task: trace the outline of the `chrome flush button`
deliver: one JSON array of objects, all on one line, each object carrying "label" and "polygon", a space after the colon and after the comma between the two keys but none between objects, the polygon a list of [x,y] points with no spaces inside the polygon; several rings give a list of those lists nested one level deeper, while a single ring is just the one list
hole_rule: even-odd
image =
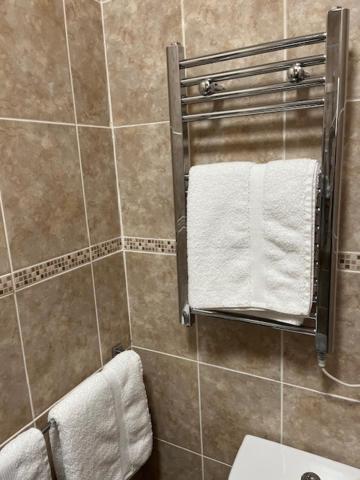
[{"label": "chrome flush button", "polygon": [[316,473],[312,472],[307,472],[302,475],[301,480],[321,480],[319,476]]}]

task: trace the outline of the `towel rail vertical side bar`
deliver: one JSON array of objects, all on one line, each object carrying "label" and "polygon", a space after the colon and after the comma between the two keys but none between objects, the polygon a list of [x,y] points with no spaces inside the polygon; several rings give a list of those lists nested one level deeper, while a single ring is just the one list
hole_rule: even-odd
[{"label": "towel rail vertical side bar", "polygon": [[347,64],[349,20],[349,9],[338,7],[330,10],[327,19],[325,103],[324,105],[323,126],[322,168],[320,235],[320,254],[316,344],[316,349],[320,366],[324,365],[326,354],[333,350],[334,331],[336,315],[336,276],[338,248],[338,242],[341,184],[341,168],[343,153],[345,118]]},{"label": "towel rail vertical side bar", "polygon": [[180,62],[184,57],[184,49],[180,44],[176,43],[167,47],[168,94],[169,100],[170,126],[174,195],[175,223],[176,230],[178,286],[179,314],[181,323],[186,326],[190,326],[192,322],[188,299],[187,243],[186,210],[186,194],[185,175],[188,175],[190,167],[188,139],[188,126],[182,123],[182,115],[186,113],[186,106],[182,105],[181,98],[185,93],[185,87],[181,87],[181,80],[185,75],[185,71],[180,69]]}]

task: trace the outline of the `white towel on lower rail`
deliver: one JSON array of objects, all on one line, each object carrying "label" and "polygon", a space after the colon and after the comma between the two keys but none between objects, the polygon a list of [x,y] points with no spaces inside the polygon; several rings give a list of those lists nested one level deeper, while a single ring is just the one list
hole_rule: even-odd
[{"label": "white towel on lower rail", "polygon": [[105,366],[102,372],[96,373],[84,381],[71,392],[49,412],[49,420],[53,422],[50,432],[50,437],[56,473],[58,480],[128,480],[149,458],[152,448],[152,430],[145,389],[143,382],[141,360],[137,353],[129,350],[118,355]]},{"label": "white towel on lower rail", "polygon": [[35,428],[32,428],[22,433],[4,447],[0,453],[0,480],[51,480],[51,477],[45,440],[41,431]]},{"label": "white towel on lower rail", "polygon": [[249,162],[234,162],[195,166],[190,169],[187,213],[188,247],[189,303],[192,308],[203,309],[230,309],[279,312],[281,321],[297,322],[310,313],[313,295],[314,235],[317,184],[319,170],[318,161],[309,159],[271,161],[265,164],[256,164]]}]

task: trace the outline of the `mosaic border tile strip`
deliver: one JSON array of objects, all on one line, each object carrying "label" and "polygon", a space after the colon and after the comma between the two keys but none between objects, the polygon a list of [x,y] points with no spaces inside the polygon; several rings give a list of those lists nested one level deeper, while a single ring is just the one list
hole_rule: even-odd
[{"label": "mosaic border tile strip", "polygon": [[155,253],[176,254],[176,241],[171,239],[157,239],[151,238],[129,237],[124,237],[124,250],[127,251],[150,252]]},{"label": "mosaic border tile strip", "polygon": [[338,266],[339,270],[343,270],[355,272],[360,272],[360,252],[339,252],[338,262]]},{"label": "mosaic border tile strip", "polygon": [[[57,275],[85,265],[90,264],[91,259],[96,260],[106,256],[110,254],[122,251],[122,239],[119,237],[114,239],[102,242],[83,249],[60,256],[16,271],[14,273],[15,290],[20,290]],[[14,292],[13,287],[11,274],[9,273],[0,277],[0,298]]]},{"label": "mosaic border tile strip", "polygon": [[[68,254],[63,255],[14,272],[15,290],[19,290],[35,284],[59,274],[63,273],[90,263],[108,255],[124,250],[128,252],[142,252],[176,255],[176,241],[173,239],[162,239],[135,237],[117,237]],[[338,269],[350,272],[360,272],[360,252],[339,252],[338,263]],[[4,297],[14,292],[12,277],[10,273],[0,276],[0,297]]]},{"label": "mosaic border tile strip", "polygon": [[13,285],[12,278],[11,274],[6,274],[0,277],[0,297],[3,296],[9,295],[9,294],[13,293]]},{"label": "mosaic border tile strip", "polygon": [[122,241],[121,237],[120,237],[94,245],[91,248],[92,259],[95,260],[115,252],[123,250],[122,249]]}]

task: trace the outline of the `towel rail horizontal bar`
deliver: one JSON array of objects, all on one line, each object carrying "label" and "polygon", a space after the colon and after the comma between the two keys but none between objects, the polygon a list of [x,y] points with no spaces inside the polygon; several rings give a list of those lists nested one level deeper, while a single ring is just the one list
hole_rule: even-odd
[{"label": "towel rail horizontal bar", "polygon": [[180,69],[188,68],[225,61],[272,52],[280,50],[314,44],[324,42],[326,39],[326,32],[322,32],[313,34],[274,41],[228,51],[191,58],[185,59],[179,62]]},{"label": "towel rail horizontal bar", "polygon": [[[250,316],[244,315],[240,313],[229,313],[217,310],[197,309],[190,309],[191,314],[199,315],[224,319],[229,320],[240,321],[244,323],[254,324],[260,326],[270,327],[274,329],[285,331],[302,333],[300,334],[315,336],[316,332],[315,328],[308,327],[300,325],[293,325],[278,321],[273,321],[259,317],[254,316]],[[315,321],[315,318],[310,318]]]},{"label": "towel rail horizontal bar", "polygon": [[238,117],[273,113],[284,112],[295,110],[319,108],[324,106],[324,98],[319,99],[305,100],[293,102],[288,102],[272,105],[262,106],[222,111],[208,112],[185,115],[182,118],[184,123],[188,123],[197,121],[210,120],[225,118]]},{"label": "towel rail horizontal bar", "polygon": [[284,82],[256,87],[253,87],[245,89],[220,92],[209,95],[200,95],[185,97],[181,99],[183,105],[198,103],[203,103],[222,100],[254,96],[266,94],[275,93],[319,86],[324,86],[325,82],[325,76],[319,76],[317,77],[309,77],[297,83]]},{"label": "towel rail horizontal bar", "polygon": [[211,74],[185,78],[181,80],[181,85],[187,87],[198,84],[206,80],[213,82],[230,80],[240,78],[277,72],[287,70],[295,64],[299,63],[301,66],[306,67],[324,64],[326,61],[326,55],[322,54],[320,55],[316,55],[268,63],[251,67],[246,67],[233,70],[225,71]]}]

